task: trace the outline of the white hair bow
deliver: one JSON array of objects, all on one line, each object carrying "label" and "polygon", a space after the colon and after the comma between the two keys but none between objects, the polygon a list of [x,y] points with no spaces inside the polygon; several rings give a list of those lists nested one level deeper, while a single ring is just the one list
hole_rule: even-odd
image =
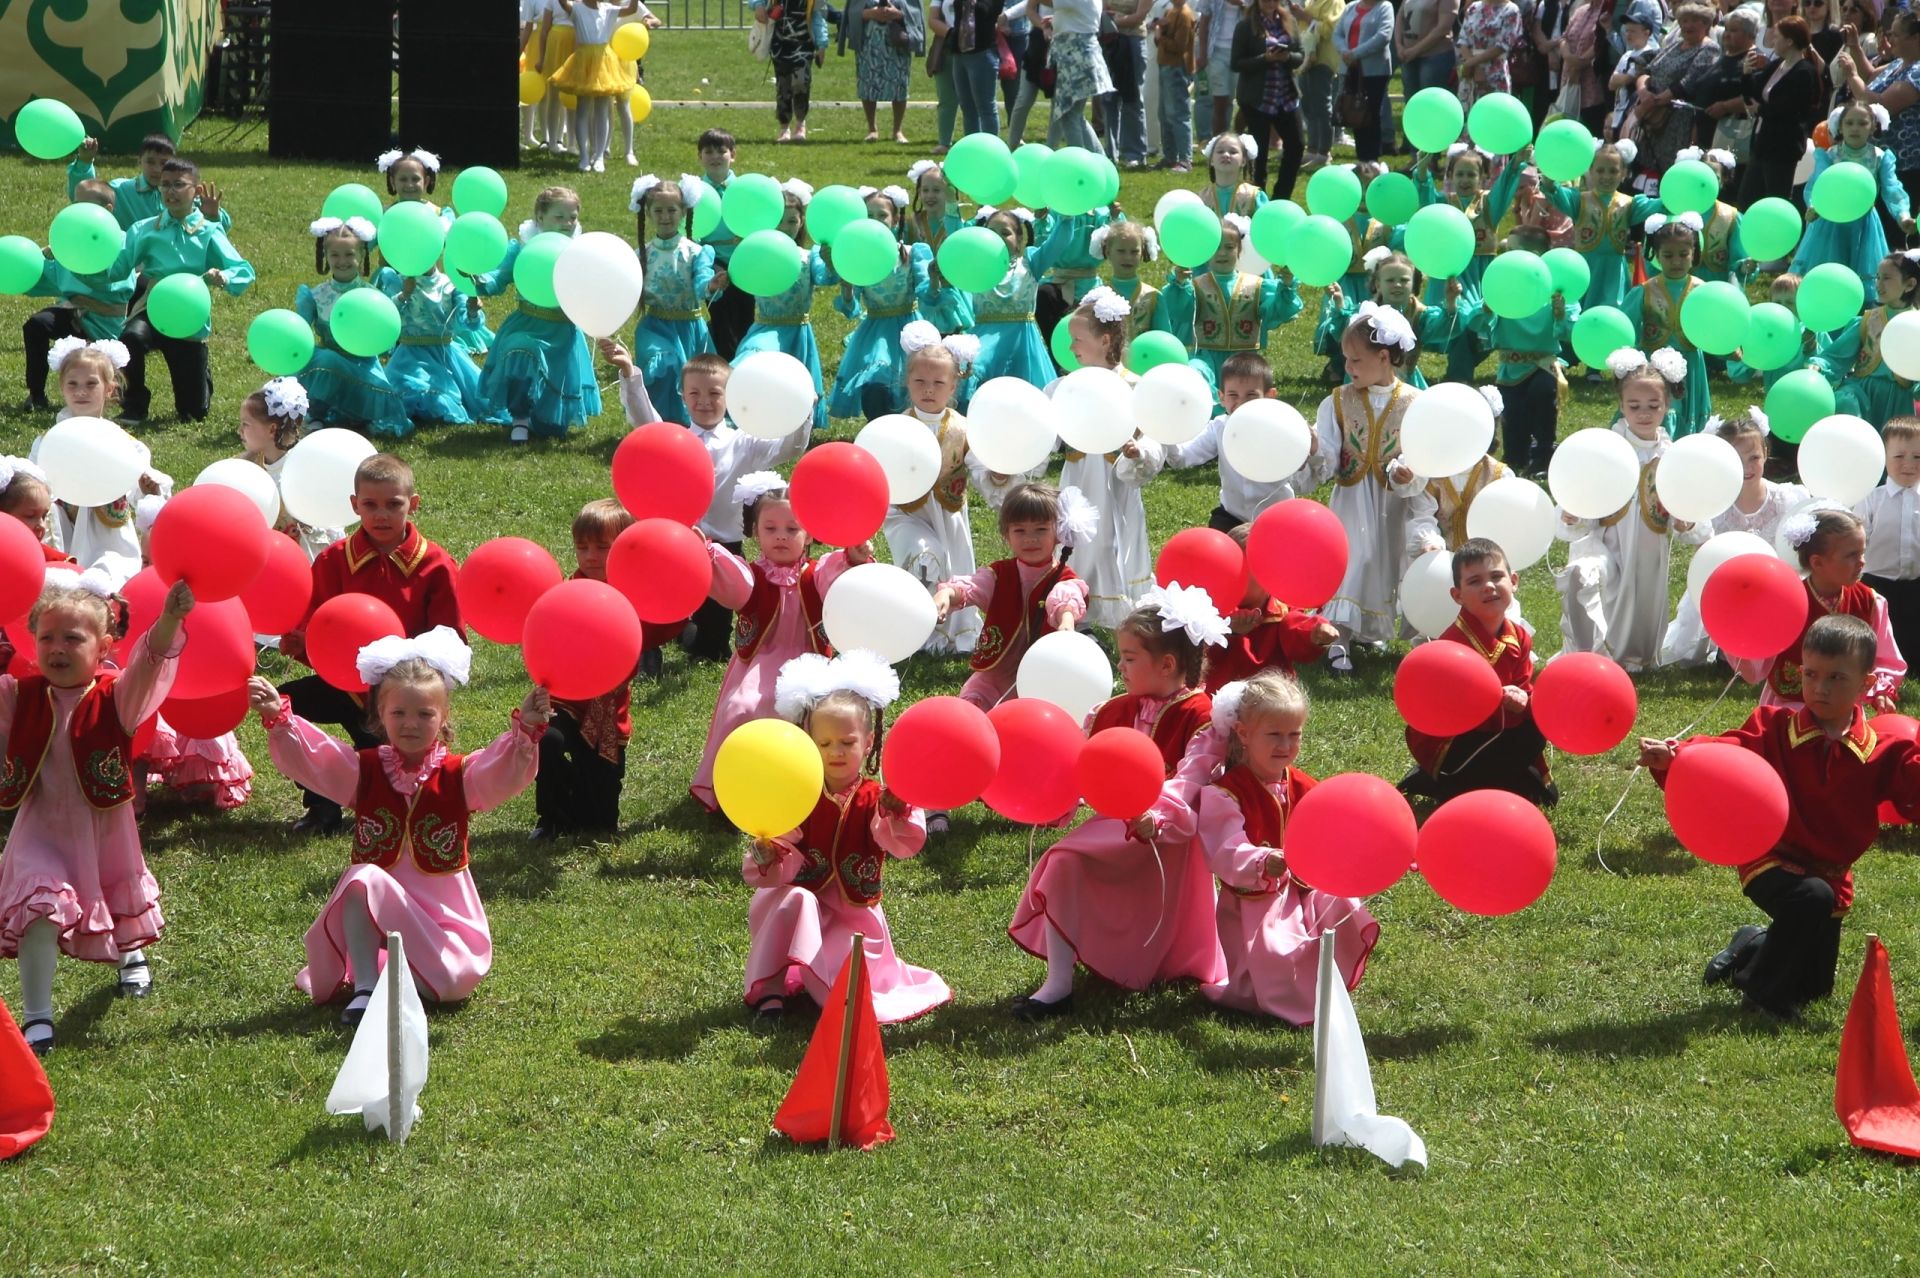
[{"label": "white hair bow", "polygon": [[455,630],[446,626],[437,626],[417,637],[385,636],[361,648],[356,659],[356,668],[362,680],[370,686],[378,684],[397,664],[410,659],[420,659],[453,683],[463,685],[469,681],[472,651]]},{"label": "white hair bow", "polygon": [[1647,366],[1647,355],[1636,348],[1623,347],[1617,349],[1606,357],[1606,364],[1609,371],[1616,380],[1621,380]]},{"label": "white hair bow", "polygon": [[892,668],[876,653],[855,648],[830,659],[818,653],[806,653],[787,661],[781,668],[776,680],[774,705],[777,716],[799,723],[823,698],[836,691],[852,691],[876,710],[886,709],[899,695],[899,678]]},{"label": "white hair bow", "polygon": [[1362,265],[1369,273],[1394,252],[1388,245],[1376,245],[1365,253],[1362,258]]},{"label": "white hair bow", "polygon": [[776,472],[768,470],[749,473],[740,477],[735,484],[733,499],[736,504],[748,506],[770,493],[783,492],[788,486],[788,481]]},{"label": "white hair bow", "polygon": [[1242,680],[1228,683],[1212,696],[1211,721],[1215,731],[1224,734],[1231,733],[1238,723],[1241,705],[1246,691],[1246,682]]},{"label": "white hair bow", "polygon": [[1240,242],[1244,244],[1250,235],[1250,220],[1245,216],[1239,213],[1229,212],[1220,219],[1223,229],[1232,229],[1238,235]]},{"label": "white hair bow", "polygon": [[810,184],[799,178],[791,178],[781,184],[781,189],[783,193],[793,196],[803,206],[809,203],[814,196],[815,188]]},{"label": "white hair bow", "polygon": [[886,198],[894,205],[897,210],[904,210],[908,207],[910,200],[908,192],[903,188],[897,185],[890,185],[881,189],[878,193]]},{"label": "white hair bow", "polygon": [[47,482],[45,474],[35,463],[25,458],[14,456],[0,456],[0,492],[10,487],[17,476],[24,475],[36,480],[44,486]]},{"label": "white hair bow", "polygon": [[910,185],[917,186],[921,178],[927,171],[941,167],[936,160],[928,158],[922,158],[911,164],[907,172],[908,181]]},{"label": "white hair bow", "polygon": [[304,418],[309,411],[310,403],[307,390],[296,377],[284,376],[269,380],[262,388],[269,415],[278,418]]},{"label": "white hair bow", "polygon": [[1223,138],[1233,138],[1242,148],[1244,160],[1250,161],[1258,157],[1259,145],[1251,134],[1236,135],[1224,133],[1216,136],[1208,142],[1203,153],[1205,158],[1211,162],[1215,148]]},{"label": "white hair bow", "polygon": [[661,178],[656,174],[649,173],[635,178],[630,189],[629,210],[636,213],[640,212],[646,195],[661,183]]},{"label": "white hair bow", "polygon": [[1664,347],[1650,354],[1648,361],[1665,382],[1672,386],[1677,386],[1683,382],[1687,374],[1686,357],[1672,347]]},{"label": "white hair bow", "polygon": [[1130,316],[1132,308],[1128,300],[1106,285],[1100,285],[1090,290],[1081,300],[1081,305],[1090,306],[1096,319],[1105,323],[1122,321]]},{"label": "white hair bow", "polygon": [[156,521],[167,500],[164,496],[157,494],[149,494],[141,497],[136,504],[134,521],[137,534],[149,532]]},{"label": "white hair bow", "polygon": [[437,154],[417,148],[410,152],[404,153],[397,149],[390,150],[380,155],[376,162],[379,172],[385,174],[396,163],[405,158],[410,158],[421,164],[424,169],[437,174],[441,166],[441,162]]},{"label": "white hair bow", "polygon": [[1056,537],[1062,546],[1070,548],[1089,543],[1098,533],[1100,514],[1098,509],[1077,487],[1069,486],[1060,490],[1058,504],[1059,512],[1056,525]]},{"label": "white hair bow", "polygon": [[903,352],[910,356],[927,347],[940,343],[941,335],[937,327],[929,321],[922,319],[916,319],[904,326],[900,333],[899,344]]},{"label": "white hair bow", "polygon": [[1190,641],[1200,645],[1227,646],[1230,625],[1216,610],[1207,591],[1198,586],[1183,586],[1176,582],[1166,586],[1154,586],[1146,591],[1137,602],[1138,607],[1154,607],[1158,612],[1163,633],[1183,629]]},{"label": "white hair bow", "polygon": [[1366,320],[1369,324],[1375,343],[1382,346],[1393,346],[1403,351],[1412,351],[1417,344],[1416,334],[1406,316],[1396,309],[1369,301],[1361,303],[1354,318]]},{"label": "white hair bow", "polygon": [[91,342],[76,336],[67,336],[54,342],[48,351],[48,368],[57,373],[68,358],[77,351],[84,349],[95,349],[106,357],[114,369],[121,370],[127,366],[130,357],[127,347],[119,340],[109,338]]},{"label": "white hair bow", "polygon": [[1780,535],[1797,550],[1802,548],[1810,541],[1817,531],[1817,509],[1808,509],[1794,514],[1784,519],[1780,527]]}]

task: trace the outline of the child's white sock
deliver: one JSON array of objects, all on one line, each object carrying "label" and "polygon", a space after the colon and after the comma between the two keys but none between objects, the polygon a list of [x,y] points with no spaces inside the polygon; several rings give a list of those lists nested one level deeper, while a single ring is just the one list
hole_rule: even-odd
[{"label": "child's white sock", "polygon": [[151,975],[144,961],[144,956],[142,950],[137,949],[123,953],[119,975],[119,983],[124,986],[144,988],[151,984]]},{"label": "child's white sock", "polygon": [[623,137],[627,159],[630,164],[636,163],[634,147],[635,127],[629,102],[619,102],[615,108],[621,121]]},{"label": "child's white sock", "polygon": [[1047,959],[1047,976],[1041,987],[1030,996],[1033,1002],[1056,1003],[1072,994],[1076,961],[1073,949],[1067,938],[1049,921],[1045,928]]},{"label": "child's white sock", "polygon": [[529,146],[537,145],[537,139],[535,134],[536,120],[540,111],[540,106],[536,105],[523,105],[520,110],[523,142]]},{"label": "child's white sock", "polygon": [[590,170],[592,159],[591,149],[589,141],[590,135],[587,126],[587,118],[592,99],[582,98],[576,100],[576,105],[571,114],[571,124],[574,140],[578,150],[578,168],[583,172]]},{"label": "child's white sock", "polygon": [[[50,920],[41,919],[27,926],[19,944],[18,963],[22,994],[22,1021],[42,1019],[51,1020],[53,1013],[52,990],[58,955],[58,929]],[[26,1032],[27,1042],[44,1041],[52,1037],[52,1030],[44,1025]]]},{"label": "child's white sock", "polygon": [[356,990],[371,990],[379,973],[379,956],[384,939],[373,921],[364,885],[357,883],[350,885],[343,903],[342,925],[349,958],[352,982]]}]

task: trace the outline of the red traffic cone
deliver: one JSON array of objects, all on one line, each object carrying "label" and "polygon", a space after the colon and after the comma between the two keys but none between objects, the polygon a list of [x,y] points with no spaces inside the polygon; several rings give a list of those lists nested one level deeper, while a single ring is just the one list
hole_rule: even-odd
[{"label": "red traffic cone", "polygon": [[44,1137],[50,1129],[55,1105],[49,1082],[40,1062],[26,1042],[4,1001],[0,999],[0,1160],[12,1158]]},{"label": "red traffic cone", "polygon": [[1895,1005],[1887,951],[1877,936],[1869,936],[1863,967],[1843,1031],[1836,1075],[1835,1110],[1854,1145],[1898,1155],[1920,1158],[1920,1088],[1916,1085]]},{"label": "red traffic cone", "polygon": [[889,1085],[881,1038],[872,1002],[869,976],[864,960],[864,937],[856,933],[849,958],[839,974],[793,1084],[773,1120],[773,1128],[798,1143],[828,1142],[830,1148],[843,1143],[865,1150],[893,1138],[894,1132],[887,1120]]}]

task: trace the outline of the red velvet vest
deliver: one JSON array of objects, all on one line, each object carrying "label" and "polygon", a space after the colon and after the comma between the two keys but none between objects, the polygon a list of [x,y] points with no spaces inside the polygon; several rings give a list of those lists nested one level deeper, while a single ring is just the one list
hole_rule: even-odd
[{"label": "red velvet vest", "polygon": [[824,793],[801,827],[799,848],[805,863],[792,881],[820,895],[836,881],[846,898],[854,904],[871,905],[881,900],[882,870],[888,855],[872,836],[872,822],[885,789],[878,781],[863,778],[855,787],[844,809]]},{"label": "red velvet vest", "polygon": [[[1285,809],[1245,764],[1228,769],[1214,784],[1234,798],[1240,807],[1248,839],[1253,844],[1278,851],[1283,849],[1287,818],[1292,806],[1315,784],[1313,778],[1295,768],[1288,771],[1286,784],[1287,804]],[[1261,897],[1271,893],[1237,888],[1223,882],[1222,887],[1240,896]]]},{"label": "red velvet vest", "polygon": [[[751,661],[765,635],[772,628],[782,605],[784,589],[769,578],[762,563],[756,560],[750,567],[754,577],[754,585],[747,601],[736,613],[735,656],[742,661]],[[822,594],[815,579],[815,562],[809,561],[800,569],[797,586],[807,625],[807,635],[811,651],[831,656],[832,650],[825,637],[822,622]]]},{"label": "red velvet vest", "polygon": [[[1160,751],[1167,776],[1171,777],[1184,756],[1192,738],[1211,725],[1211,699],[1205,692],[1188,690],[1166,704],[1152,724],[1149,735]],[[1109,700],[1097,709],[1093,718],[1090,735],[1109,728],[1135,726],[1139,698],[1130,694]]]},{"label": "red velvet vest", "polygon": [[[1801,635],[1776,658],[1767,677],[1768,684],[1778,696],[1791,701],[1802,700],[1802,644],[1805,634],[1804,627]],[[1867,584],[1856,582],[1843,588],[1837,606],[1832,612],[1855,617],[1872,626],[1875,614],[1876,593]],[[1828,615],[1828,608],[1814,593],[1810,583],[1806,586],[1809,602],[1808,628],[1822,616]]]},{"label": "red velvet vest", "polygon": [[1037,582],[1031,593],[1022,598],[1018,560],[1009,559],[992,562],[990,569],[994,576],[994,593],[987,606],[983,629],[971,658],[971,668],[977,672],[992,669],[1008,656],[1022,654],[1032,640],[1046,631],[1045,606],[1048,593],[1060,582],[1078,579],[1069,566],[1059,562]]},{"label": "red velvet vest", "polygon": [[360,775],[353,805],[355,816],[353,863],[372,864],[391,870],[409,849],[417,869],[426,874],[448,874],[467,868],[469,809],[464,795],[463,756],[449,753],[415,793],[411,802],[394,788],[380,762],[379,747],[359,750]]},{"label": "red velvet vest", "polygon": [[[133,795],[130,767],[132,736],[122,729],[114,705],[115,674],[100,674],[76,704],[68,724],[74,765],[83,794],[94,808],[111,809],[129,801]],[[16,810],[30,793],[51,746],[55,715],[52,687],[41,674],[19,678],[14,717],[0,774],[0,810]]]}]

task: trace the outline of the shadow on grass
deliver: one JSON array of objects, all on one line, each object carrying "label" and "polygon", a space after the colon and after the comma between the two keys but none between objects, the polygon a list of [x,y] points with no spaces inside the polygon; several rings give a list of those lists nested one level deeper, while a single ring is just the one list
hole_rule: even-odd
[{"label": "shadow on grass", "polygon": [[56,1039],[63,1046],[77,1045],[90,1037],[93,1029],[105,1015],[108,1009],[118,1001],[117,984],[106,984],[95,989],[81,1000],[71,1005],[62,1013],[56,1013]]},{"label": "shadow on grass", "polygon": [[1757,1014],[1746,1013],[1733,1001],[1716,1001],[1649,1019],[1604,1018],[1532,1035],[1532,1042],[1541,1049],[1566,1055],[1600,1058],[1653,1058],[1679,1055],[1695,1037],[1711,1034],[1778,1035],[1784,1027]]},{"label": "shadow on grass", "polygon": [[640,880],[663,877],[722,882],[737,882],[745,837],[721,815],[707,812],[691,795],[684,795],[672,806],[630,826],[625,833],[624,844],[638,844],[642,835],[668,834],[682,837],[649,841],[638,857],[621,859],[603,858],[596,871],[601,877],[616,880]]},{"label": "shadow on grass", "polygon": [[295,1162],[328,1155],[340,1151],[367,1146],[371,1142],[386,1143],[385,1137],[368,1131],[359,1115],[329,1116],[316,1123],[302,1139],[272,1165],[283,1170]]},{"label": "shadow on grass", "polygon": [[742,1028],[750,1018],[744,1004],[732,1002],[693,1010],[667,1019],[633,1015],[622,1016],[599,1035],[575,1041],[580,1053],[611,1063],[632,1060],[673,1061],[690,1057],[708,1035],[721,1030]]},{"label": "shadow on grass", "polygon": [[1669,877],[1686,875],[1706,864],[1674,843],[1669,835],[1659,834],[1635,844],[1589,847],[1583,859],[1584,868],[1604,873],[1609,871],[1621,877]]},{"label": "shadow on grass", "polygon": [[538,899],[549,895],[558,884],[563,870],[563,848],[550,843],[530,843],[524,830],[494,831],[472,838],[469,844],[470,867],[476,884],[484,885],[486,895],[525,899]]},{"label": "shadow on grass", "polygon": [[331,1052],[337,1046],[342,1053],[351,1036],[337,1025],[338,1009],[315,1004],[304,998],[287,1000],[236,1019],[204,1026],[205,1033],[231,1039],[265,1036],[307,1039]]}]

